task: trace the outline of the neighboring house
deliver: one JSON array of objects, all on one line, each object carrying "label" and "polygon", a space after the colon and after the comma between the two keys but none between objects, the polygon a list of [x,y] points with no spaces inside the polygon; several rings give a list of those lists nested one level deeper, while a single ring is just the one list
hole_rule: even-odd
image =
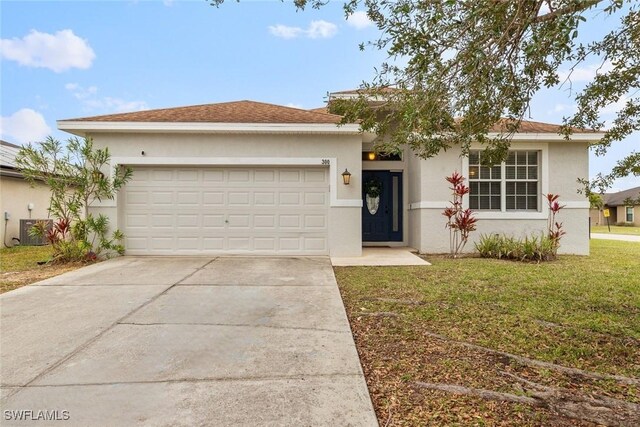
[{"label": "neighboring house", "polygon": [[13,246],[17,241],[13,238],[20,239],[20,219],[45,219],[49,216],[48,211],[51,194],[47,186],[42,185],[30,186],[15,165],[15,157],[19,150],[19,146],[0,140],[0,212],[3,222],[0,228],[0,236],[4,246]]},{"label": "neighboring house", "polygon": [[590,209],[591,225],[606,225],[607,223],[603,210],[609,209],[609,225],[623,225],[640,226],[640,186],[615,193],[606,193],[602,195],[603,203],[603,209]]},{"label": "neighboring house", "polygon": [[[58,128],[76,135],[92,137],[97,147],[110,147],[112,166],[126,165],[134,168],[133,178],[114,200],[95,204],[90,210],[110,216],[111,224],[126,233],[126,253],[142,255],[205,254],[244,254],[360,256],[363,245],[409,246],[426,253],[449,251],[449,237],[442,212],[451,197],[445,177],[458,170],[471,179],[472,196],[465,198],[480,218],[474,240],[484,233],[508,233],[516,235],[545,232],[548,212],[543,193],[560,193],[565,208],[558,217],[567,232],[560,250],[565,253],[588,254],[588,202],[578,192],[577,178],[588,176],[588,145],[603,134],[575,133],[569,142],[558,134],[559,126],[526,121],[514,139],[507,163],[491,168],[480,167],[478,150],[463,158],[459,149],[451,149],[431,159],[422,160],[406,149],[401,156],[380,156],[372,152],[376,135],[360,133],[358,124],[336,125],[341,118],[320,109],[304,110],[250,101],[231,102],[108,115],[58,121]],[[367,198],[363,188],[382,187],[378,198]]]}]

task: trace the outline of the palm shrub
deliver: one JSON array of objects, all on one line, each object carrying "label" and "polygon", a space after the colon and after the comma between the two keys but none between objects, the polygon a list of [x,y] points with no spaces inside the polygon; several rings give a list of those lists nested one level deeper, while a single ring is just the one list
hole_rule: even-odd
[{"label": "palm shrub", "polygon": [[95,216],[87,210],[95,201],[112,200],[123,185],[131,179],[132,169],[125,167],[116,167],[109,177],[101,171],[108,167],[111,158],[108,148],[95,149],[91,138],[80,139],[75,137],[68,139],[65,144],[49,136],[45,141],[35,145],[29,144],[21,149],[16,157],[16,164],[26,179],[32,186],[41,181],[49,187],[51,194],[49,213],[54,219],[53,226],[47,230],[46,223],[35,224],[30,233],[46,237],[54,251],[53,257],[55,261],[63,262],[92,260],[102,255],[108,255],[112,253],[124,254],[123,235],[118,229],[110,233],[108,217],[102,214]]}]

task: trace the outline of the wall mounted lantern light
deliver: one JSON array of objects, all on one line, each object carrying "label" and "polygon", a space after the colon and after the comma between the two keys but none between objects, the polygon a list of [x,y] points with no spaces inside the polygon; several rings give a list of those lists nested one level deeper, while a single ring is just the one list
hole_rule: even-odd
[{"label": "wall mounted lantern light", "polygon": [[344,185],[348,185],[350,184],[351,174],[345,167],[345,171],[341,174],[342,176]]},{"label": "wall mounted lantern light", "polygon": [[105,176],[103,172],[97,169],[94,169],[93,173],[92,173],[94,181],[97,181],[101,179],[104,179]]}]

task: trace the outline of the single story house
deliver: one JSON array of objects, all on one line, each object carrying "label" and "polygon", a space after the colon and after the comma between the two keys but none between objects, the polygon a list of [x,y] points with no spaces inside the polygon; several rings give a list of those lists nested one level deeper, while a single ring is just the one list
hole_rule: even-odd
[{"label": "single story house", "polygon": [[[445,177],[457,170],[470,178],[471,194],[464,202],[476,211],[479,219],[475,240],[483,233],[507,233],[518,235],[545,231],[548,211],[542,194],[557,193],[566,207],[559,216],[567,233],[562,242],[562,253],[589,254],[588,203],[578,192],[577,178],[588,176],[588,144],[603,135],[594,133],[575,133],[568,142],[557,133],[559,126],[526,121],[513,139],[512,149],[507,162],[489,169],[480,165],[479,151],[473,151],[469,157],[462,157],[459,149],[451,149],[431,159],[422,160],[407,149],[399,156],[378,155],[372,151],[377,135],[360,132],[358,124],[336,125],[341,118],[320,109],[305,110],[245,100],[241,101],[116,114],[57,121],[59,129],[84,137],[92,137],[97,147],[108,147],[112,155],[112,167],[123,165],[133,168],[133,178],[114,200],[95,204],[90,211],[104,214],[126,234],[126,253],[131,255],[228,254],[360,256],[363,245],[408,246],[424,253],[449,252],[449,239],[442,213],[451,197]],[[365,195],[374,187],[378,189],[376,198]],[[346,91],[331,96],[349,96]]]},{"label": "single story house", "polygon": [[20,219],[47,219],[49,215],[48,211],[50,200],[51,192],[44,184],[33,187],[27,182],[15,165],[15,158],[21,146],[4,141],[0,141],[0,211],[2,215],[3,223],[0,229],[0,236],[5,247],[16,245],[20,236]]},{"label": "single story house", "polygon": [[614,193],[606,193],[602,195],[603,205],[602,209],[590,209],[591,225],[606,225],[607,221],[604,215],[604,209],[609,210],[609,225],[619,225],[640,226],[640,187],[636,187]]}]

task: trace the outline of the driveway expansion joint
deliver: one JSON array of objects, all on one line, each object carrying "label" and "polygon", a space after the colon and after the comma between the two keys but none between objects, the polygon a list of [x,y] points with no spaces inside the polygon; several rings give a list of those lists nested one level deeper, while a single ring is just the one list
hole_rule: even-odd
[{"label": "driveway expansion joint", "polygon": [[275,376],[251,376],[229,377],[213,377],[191,378],[164,379],[160,380],[134,381],[95,382],[89,383],[42,384],[32,384],[21,387],[22,389],[51,388],[74,387],[105,386],[123,385],[146,384],[181,383],[196,383],[219,382],[235,382],[284,381],[297,380],[304,381],[308,379],[337,378],[364,378],[364,374],[360,373],[336,373],[314,374],[303,374]]},{"label": "driveway expansion joint", "polygon": [[285,330],[300,330],[313,331],[326,332],[340,334],[347,334],[351,335],[351,331],[344,329],[340,330],[323,328],[299,327],[291,326],[261,325],[253,324],[242,324],[220,323],[194,322],[120,322],[119,325],[144,326],[160,326],[169,325],[176,326],[174,325],[197,326],[233,327],[248,328],[263,328]]},{"label": "driveway expansion joint", "polygon": [[83,350],[95,342],[116,326],[120,322],[149,304],[168,292],[172,288],[178,284],[179,282],[188,278],[214,261],[218,257],[216,257],[197,269],[156,295],[150,298],[146,301],[123,316],[121,317],[94,336],[77,347],[66,355],[61,358],[47,367],[26,383],[15,392],[6,397],[11,397],[16,395],[23,389],[29,386],[34,382],[38,380],[57,368]]}]

